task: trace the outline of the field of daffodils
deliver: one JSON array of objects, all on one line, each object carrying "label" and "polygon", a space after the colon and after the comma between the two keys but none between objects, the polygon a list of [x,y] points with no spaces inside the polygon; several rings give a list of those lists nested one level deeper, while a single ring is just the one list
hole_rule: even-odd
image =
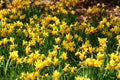
[{"label": "field of daffodils", "polygon": [[[13,0],[3,8],[4,0],[0,0],[0,80],[119,80],[120,78],[120,18],[112,15],[106,15],[106,6],[104,3],[100,4],[100,3],[89,7],[86,14],[91,15],[91,19],[89,20],[83,17],[83,21],[76,21],[76,6],[79,0],[60,0],[57,2],[52,1],[48,2],[44,2],[41,0]],[[116,6],[116,10],[119,10],[120,8],[119,6]]]}]

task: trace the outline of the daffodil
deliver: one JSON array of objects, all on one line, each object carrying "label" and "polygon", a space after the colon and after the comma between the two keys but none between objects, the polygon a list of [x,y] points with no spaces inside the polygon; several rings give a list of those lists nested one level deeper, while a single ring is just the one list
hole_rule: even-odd
[{"label": "daffodil", "polygon": [[36,1],[33,3],[37,6],[41,5],[40,4],[40,1]]},{"label": "daffodil", "polygon": [[67,60],[68,59],[67,54],[67,52],[63,52],[60,57],[61,58],[65,60]]},{"label": "daffodil", "polygon": [[59,63],[59,59],[55,57],[54,56],[53,63],[52,61],[53,65],[55,65]]},{"label": "daffodil", "polygon": [[73,37],[70,33],[66,35],[66,39],[70,42],[72,39]]},{"label": "daffodil", "polygon": [[5,59],[4,56],[0,56],[0,61],[3,61]]},{"label": "daffodil", "polygon": [[27,55],[30,51],[31,53],[31,47],[27,46],[25,50],[26,52]]},{"label": "daffodil", "polygon": [[65,67],[62,69],[66,72],[69,71],[70,65],[71,64],[65,64]]},{"label": "daffodil", "polygon": [[56,69],[53,73],[53,79],[55,80],[59,80],[60,75],[60,71],[59,73]]},{"label": "daffodil", "polygon": [[10,51],[11,51],[15,49],[16,46],[17,48],[17,44],[14,44],[10,45],[10,49],[9,47]]},{"label": "daffodil", "polygon": [[37,60],[35,64],[35,70],[41,70],[44,66],[43,61],[39,60]]},{"label": "daffodil", "polygon": [[9,59],[18,60],[16,59],[20,56],[18,56],[18,51],[15,50],[15,51],[10,52],[9,55]]},{"label": "daffodil", "polygon": [[58,44],[59,44],[61,40],[60,37],[56,37],[58,38],[55,38],[55,43]]},{"label": "daffodil", "polygon": [[96,57],[99,61],[100,60],[104,58],[104,54],[103,54],[99,52]]},{"label": "daffodil", "polygon": [[76,67],[70,67],[70,71],[72,72],[76,72],[74,71],[78,68]]},{"label": "daffodil", "polygon": [[107,38],[98,38],[99,44],[102,45],[106,44],[107,40]]}]

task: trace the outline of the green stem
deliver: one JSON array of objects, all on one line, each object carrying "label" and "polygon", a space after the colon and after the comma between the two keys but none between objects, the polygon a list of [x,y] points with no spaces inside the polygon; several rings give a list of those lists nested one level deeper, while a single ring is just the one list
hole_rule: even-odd
[{"label": "green stem", "polygon": [[10,59],[8,59],[5,67],[5,77],[7,72],[7,71]]}]

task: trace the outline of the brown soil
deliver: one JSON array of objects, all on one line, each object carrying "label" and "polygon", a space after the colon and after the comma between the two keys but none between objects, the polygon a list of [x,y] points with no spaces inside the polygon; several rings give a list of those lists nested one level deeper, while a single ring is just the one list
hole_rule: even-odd
[{"label": "brown soil", "polygon": [[[91,16],[87,14],[87,8],[88,8],[88,6],[92,6],[94,4],[94,5],[97,4],[97,2],[89,3],[88,2],[85,2],[85,0],[80,0],[76,8],[77,18],[76,18],[78,21],[82,21],[84,18],[88,19],[88,20],[91,19]],[[117,3],[114,3],[114,5],[111,5],[112,4],[112,2],[109,4],[106,5],[107,8],[106,13],[108,15],[112,14],[112,15],[120,18],[120,8],[119,9],[114,8],[116,7],[116,5],[120,4],[120,2]],[[96,0],[93,0],[93,1],[96,1]],[[87,0],[86,0],[87,1]],[[99,0],[98,1],[99,1]],[[102,2],[101,2],[102,3]],[[87,5],[88,4],[88,5]]]}]

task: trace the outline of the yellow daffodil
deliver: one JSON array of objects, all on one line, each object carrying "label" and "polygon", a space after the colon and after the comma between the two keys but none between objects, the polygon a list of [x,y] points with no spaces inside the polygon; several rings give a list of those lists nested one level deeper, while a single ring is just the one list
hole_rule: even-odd
[{"label": "yellow daffodil", "polygon": [[53,73],[53,79],[55,80],[59,80],[60,75],[60,71],[59,73],[56,69]]},{"label": "yellow daffodil", "polygon": [[3,61],[4,60],[4,56],[0,56],[0,61]]},{"label": "yellow daffodil", "polygon": [[60,57],[61,58],[65,60],[67,60],[68,59],[66,51],[65,53],[64,51]]},{"label": "yellow daffodil", "polygon": [[18,56],[18,51],[12,51],[14,52],[10,52],[9,55],[9,59],[18,60],[16,59],[20,56]]}]

